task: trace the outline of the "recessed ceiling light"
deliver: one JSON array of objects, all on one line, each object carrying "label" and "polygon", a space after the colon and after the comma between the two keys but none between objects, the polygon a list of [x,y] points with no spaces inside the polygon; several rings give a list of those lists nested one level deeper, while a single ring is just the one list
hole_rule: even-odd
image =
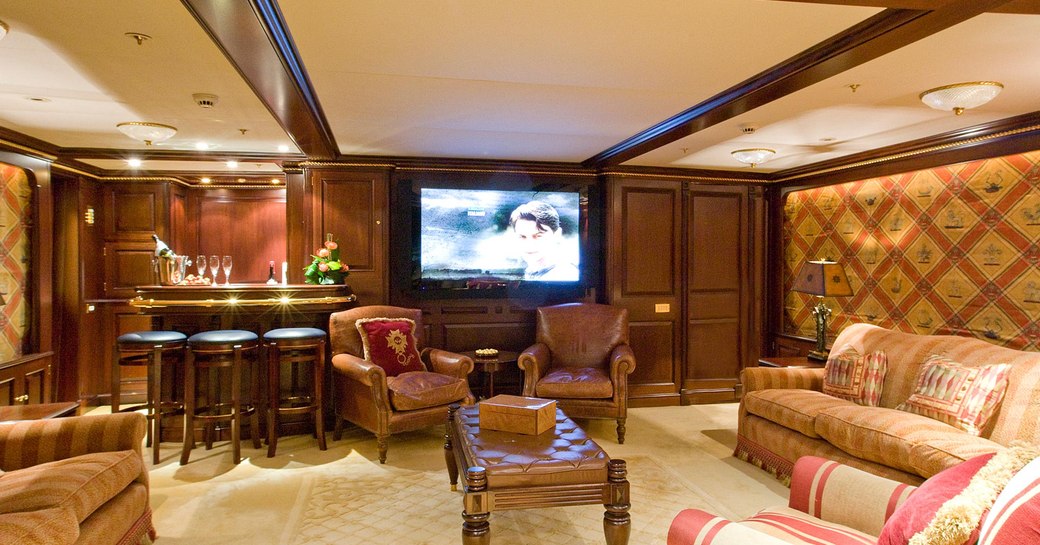
[{"label": "recessed ceiling light", "polygon": [[232,169],[234,169],[238,167],[238,162],[234,160],[230,160],[226,162],[226,164],[227,168]]},{"label": "recessed ceiling light", "polygon": [[822,142],[833,142],[837,140],[836,138],[832,137],[824,137],[819,139]]},{"label": "recessed ceiling light", "polygon": [[199,141],[195,144],[195,148],[198,150],[203,151],[209,149],[210,145],[208,143]]},{"label": "recessed ceiling light", "polygon": [[285,144],[279,144],[277,148],[279,152],[280,152],[284,153],[289,152],[289,146]]},{"label": "recessed ceiling light", "polygon": [[130,158],[126,160],[129,167],[134,168],[140,167],[142,164],[142,160],[137,158]]},{"label": "recessed ceiling light", "polygon": [[207,177],[203,177],[200,181],[204,184],[208,184],[211,183],[211,178]]}]

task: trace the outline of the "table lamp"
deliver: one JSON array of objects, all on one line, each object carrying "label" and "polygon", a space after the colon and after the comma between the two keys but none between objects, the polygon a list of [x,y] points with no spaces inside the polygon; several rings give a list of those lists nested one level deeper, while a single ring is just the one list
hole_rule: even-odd
[{"label": "table lamp", "polygon": [[852,295],[852,289],[847,277],[841,265],[832,261],[821,260],[819,261],[808,261],[803,264],[793,283],[792,290],[805,293],[811,294],[817,297],[818,301],[812,311],[816,324],[816,349],[808,353],[807,357],[813,360],[826,361],[829,355],[826,346],[827,321],[831,314],[831,310],[823,301],[823,297],[848,296]]}]

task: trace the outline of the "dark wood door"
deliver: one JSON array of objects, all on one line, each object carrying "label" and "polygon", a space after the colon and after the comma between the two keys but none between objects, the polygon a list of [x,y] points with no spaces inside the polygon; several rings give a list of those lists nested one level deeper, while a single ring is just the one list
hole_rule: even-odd
[{"label": "dark wood door", "polygon": [[682,181],[608,176],[608,201],[606,279],[607,303],[629,309],[630,342],[637,359],[637,367],[629,379],[630,403],[634,406],[678,404],[680,373],[682,326],[681,315]]},{"label": "dark wood door", "polygon": [[748,357],[750,314],[748,307],[750,250],[749,246],[748,187],[708,186],[694,185],[689,191],[687,209],[686,324],[686,357],[683,372],[682,395],[684,403],[703,403],[735,400],[739,392],[739,374]]},{"label": "dark wood door", "polygon": [[341,258],[350,266],[350,274],[346,281],[351,286],[361,305],[384,304],[388,303],[388,207],[389,173],[383,170],[347,171],[318,171],[310,172],[311,194],[315,196],[315,216],[310,251],[315,251],[323,241],[325,233],[331,233],[339,246]]}]

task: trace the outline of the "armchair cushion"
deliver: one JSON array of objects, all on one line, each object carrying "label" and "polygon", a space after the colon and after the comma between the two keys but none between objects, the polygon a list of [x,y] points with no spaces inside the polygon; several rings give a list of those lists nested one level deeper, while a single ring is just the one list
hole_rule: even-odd
[{"label": "armchair cushion", "polygon": [[609,398],[613,396],[613,386],[604,369],[595,367],[561,367],[552,369],[536,384],[536,393],[538,397],[555,399],[560,398],[590,399]]},{"label": "armchair cushion", "polygon": [[447,404],[462,400],[469,395],[468,385],[465,380],[437,373],[422,371],[411,371],[387,378],[390,402],[394,409],[401,411],[413,410]]},{"label": "armchair cushion", "polygon": [[371,361],[384,369],[388,377],[393,377],[409,371],[425,371],[417,346],[414,321],[406,318],[364,318],[356,320],[356,327],[362,339],[365,359]]}]

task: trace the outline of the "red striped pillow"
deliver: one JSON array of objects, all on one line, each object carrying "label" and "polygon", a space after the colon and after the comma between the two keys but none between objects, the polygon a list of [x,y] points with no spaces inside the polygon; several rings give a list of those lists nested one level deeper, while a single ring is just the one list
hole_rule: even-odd
[{"label": "red striped pillow", "polygon": [[996,411],[1005,394],[1010,365],[1001,364],[973,367],[964,366],[943,356],[934,355],[926,359],[918,374],[915,391],[905,402],[899,405],[897,409],[925,416],[954,426],[976,436],[980,435],[989,419]]},{"label": "red striped pillow", "polygon": [[1040,543],[1040,459],[1035,459],[1022,469],[1008,482],[995,501],[981,526],[978,545],[1014,544],[1019,545]]},{"label": "red striped pillow", "polygon": [[887,372],[887,354],[883,351],[876,351],[869,354],[861,355],[853,347],[846,345],[836,355],[829,358],[826,364],[822,391],[826,394],[867,406],[879,406],[885,376]]}]

